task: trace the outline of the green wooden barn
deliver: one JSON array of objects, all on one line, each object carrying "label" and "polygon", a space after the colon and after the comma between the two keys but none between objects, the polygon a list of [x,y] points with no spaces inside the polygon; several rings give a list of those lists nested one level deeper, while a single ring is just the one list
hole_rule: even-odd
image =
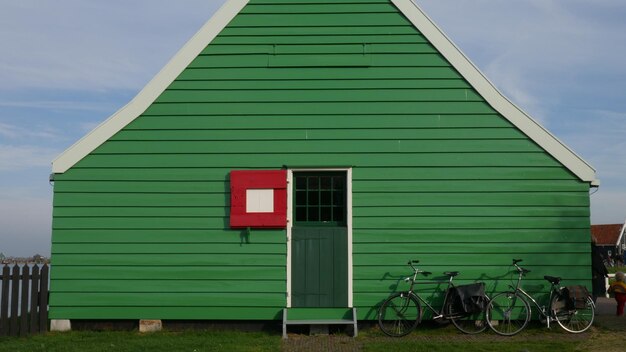
[{"label": "green wooden barn", "polygon": [[520,257],[532,272],[524,283],[527,290],[539,296],[549,289],[544,274],[562,276],[565,284],[590,284],[589,189],[599,185],[593,168],[502,95],[412,0],[229,0],[137,97],[53,161],[54,203],[50,313],[51,319],[279,320],[284,308],[300,309],[301,316],[327,316],[356,307],[359,320],[375,320],[377,307],[391,292],[405,288],[400,276],[408,274],[407,260],[419,259],[424,269],[439,273],[450,269],[462,272],[457,282],[485,281],[490,292],[504,290],[510,281],[510,259]]}]

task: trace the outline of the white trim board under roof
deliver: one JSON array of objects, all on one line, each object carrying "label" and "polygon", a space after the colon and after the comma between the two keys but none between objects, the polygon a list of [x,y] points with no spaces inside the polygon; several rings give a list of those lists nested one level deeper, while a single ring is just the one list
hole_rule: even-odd
[{"label": "white trim board under roof", "polygon": [[[599,185],[595,169],[539,124],[504,96],[418,6],[411,0],[390,0],[430,42],[494,109],[583,181],[588,182],[593,186]],[[143,113],[166,89],[247,4],[250,0],[228,0],[200,30],[174,57],[152,81],[129,103],[59,156],[53,163],[53,173],[63,173],[89,154]]]}]

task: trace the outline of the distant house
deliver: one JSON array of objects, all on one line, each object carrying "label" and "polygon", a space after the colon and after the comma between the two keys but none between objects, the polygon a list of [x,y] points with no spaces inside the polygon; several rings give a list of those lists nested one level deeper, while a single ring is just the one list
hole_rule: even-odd
[{"label": "distant house", "polygon": [[[53,162],[54,202],[50,312],[51,319],[279,320],[285,307],[317,319],[328,319],[328,312],[343,317],[346,309],[358,308],[358,319],[375,320],[378,306],[393,290],[402,290],[407,260],[421,259],[421,268],[439,275],[446,270],[459,270],[458,283],[485,280],[491,293],[508,289],[512,258],[521,258],[532,272],[527,279],[534,295],[546,294],[550,287],[543,275],[561,276],[565,285],[591,285],[589,189],[600,185],[593,168],[505,97],[487,79],[411,0],[274,1],[260,0],[230,0],[134,100]],[[437,284],[423,289],[437,291]]]},{"label": "distant house", "polygon": [[622,224],[612,224],[592,225],[591,230],[592,236],[598,247],[602,249],[602,254],[608,259],[617,256],[624,258],[624,255],[626,251],[626,238],[625,234],[626,230],[626,223]]}]

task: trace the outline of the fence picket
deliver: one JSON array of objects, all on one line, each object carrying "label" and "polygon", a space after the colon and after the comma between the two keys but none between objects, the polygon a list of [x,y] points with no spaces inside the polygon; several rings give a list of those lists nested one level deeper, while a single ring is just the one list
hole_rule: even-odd
[{"label": "fence picket", "polygon": [[22,269],[21,280],[21,289],[20,312],[20,330],[19,335],[23,337],[28,335],[28,311],[29,303],[28,305],[29,295],[30,273],[30,269],[28,265],[24,265]]},{"label": "fence picket", "polygon": [[19,292],[20,284],[19,286],[20,274],[20,268],[18,265],[14,265],[12,269],[11,278],[11,303],[10,332],[10,336],[18,336],[18,331],[19,296]]},{"label": "fence picket", "polygon": [[39,266],[35,265],[32,269],[31,289],[30,300],[30,326],[29,333],[34,334],[38,332],[38,301],[39,303],[38,296],[40,284]]},{"label": "fence picket", "polygon": [[10,268],[5,264],[2,269],[2,293],[0,307],[0,336],[7,336],[9,333],[9,323],[8,318],[9,304],[9,296],[10,274]]},{"label": "fence picket", "polygon": [[48,294],[49,286],[48,288],[49,272],[49,266],[46,264],[44,264],[41,271],[41,287],[39,295],[40,308],[40,312],[39,316],[40,320],[39,329],[40,333],[44,333],[47,332],[48,326]]}]

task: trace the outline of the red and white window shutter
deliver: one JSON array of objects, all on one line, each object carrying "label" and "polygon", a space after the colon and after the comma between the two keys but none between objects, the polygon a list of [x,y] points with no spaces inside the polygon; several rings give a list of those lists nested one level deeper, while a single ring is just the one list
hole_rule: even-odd
[{"label": "red and white window shutter", "polygon": [[236,170],[230,172],[231,202],[230,224],[231,228],[285,228],[287,223],[287,170]]}]

